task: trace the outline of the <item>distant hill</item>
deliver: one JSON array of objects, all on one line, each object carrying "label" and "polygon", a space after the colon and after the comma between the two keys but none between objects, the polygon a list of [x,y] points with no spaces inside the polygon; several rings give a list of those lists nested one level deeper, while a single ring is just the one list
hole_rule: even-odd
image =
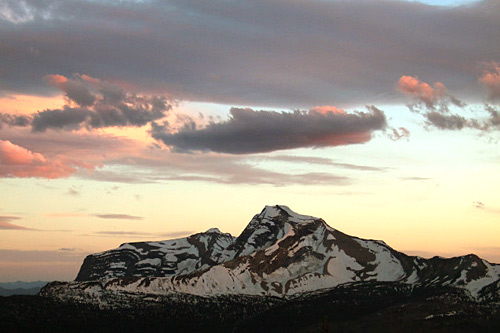
[{"label": "distant hill", "polygon": [[18,281],[12,282],[0,283],[0,296],[23,295],[36,295],[40,290],[44,286],[49,282],[45,281],[39,281],[31,282]]}]

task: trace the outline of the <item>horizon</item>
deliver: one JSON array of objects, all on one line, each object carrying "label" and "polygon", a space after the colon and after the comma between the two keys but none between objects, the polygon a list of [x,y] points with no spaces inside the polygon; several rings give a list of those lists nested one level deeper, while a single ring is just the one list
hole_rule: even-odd
[{"label": "horizon", "polygon": [[0,282],[74,280],[86,255],[116,248],[123,243],[181,238],[215,227],[236,237],[263,206],[280,201],[296,212],[321,218],[331,227],[354,237],[382,240],[398,252],[425,257],[455,257],[472,253],[492,263],[500,263],[499,138],[500,120],[500,0],[355,1],[215,1],[207,5],[191,1],[124,0],[117,3],[104,0],[46,1],[42,4],[34,0],[6,1],[0,5],[0,184],[2,199],[0,210]]}]

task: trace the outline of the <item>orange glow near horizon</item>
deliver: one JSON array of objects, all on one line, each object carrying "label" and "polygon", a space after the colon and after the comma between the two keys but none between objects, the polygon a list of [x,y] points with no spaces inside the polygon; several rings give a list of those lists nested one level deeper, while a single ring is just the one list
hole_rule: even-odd
[{"label": "orange glow near horizon", "polygon": [[65,104],[65,98],[63,95],[59,95],[50,97],[39,96],[33,95],[27,95],[18,94],[14,95],[11,95],[0,97],[0,105],[2,105],[2,112],[12,114],[27,115],[31,114],[47,109],[55,109],[60,107]]}]

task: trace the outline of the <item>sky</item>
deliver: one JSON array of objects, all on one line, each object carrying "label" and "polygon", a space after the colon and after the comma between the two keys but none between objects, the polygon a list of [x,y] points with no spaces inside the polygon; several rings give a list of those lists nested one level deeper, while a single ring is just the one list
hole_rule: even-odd
[{"label": "sky", "polygon": [[500,150],[500,0],[479,1],[259,0],[190,1],[161,0],[1,0],[0,13],[0,281],[74,280],[85,255],[115,248],[125,242],[152,241],[183,237],[215,227],[236,236],[265,205],[285,204],[298,213],[322,217],[331,227],[358,237],[383,240],[393,248],[411,255],[450,257],[474,253],[491,262],[500,263]]}]

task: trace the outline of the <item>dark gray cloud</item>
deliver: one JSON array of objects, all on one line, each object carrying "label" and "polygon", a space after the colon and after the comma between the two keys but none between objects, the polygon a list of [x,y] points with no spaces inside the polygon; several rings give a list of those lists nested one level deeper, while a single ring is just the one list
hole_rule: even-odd
[{"label": "dark gray cloud", "polygon": [[[2,75],[0,91],[47,94],[51,92],[41,80],[45,75],[59,73],[67,77],[76,72],[103,78],[129,82],[145,91],[157,93],[170,92],[177,98],[220,102],[228,104],[307,108],[316,105],[346,105],[387,102],[401,99],[396,93],[388,92],[402,74],[416,75],[429,82],[441,81],[458,94],[474,98],[480,94],[477,79],[481,72],[477,64],[500,60],[500,6],[497,0],[486,0],[466,6],[449,8],[404,1],[332,1],[314,0],[305,2],[297,0],[215,1],[204,2],[187,0],[143,1],[39,0],[8,0],[0,16],[0,71]],[[77,87],[67,87],[67,96],[84,105],[91,104],[93,98]]]},{"label": "dark gray cloud", "polygon": [[428,126],[443,130],[460,130],[467,128],[478,130],[484,132],[494,131],[500,129],[500,112],[493,107],[485,104],[484,109],[484,115],[479,114],[474,117],[468,117],[448,112],[431,111],[424,113],[425,123]]},{"label": "dark gray cloud", "polygon": [[0,129],[3,125],[23,127],[31,126],[32,132],[43,132],[49,129],[76,130],[84,127],[88,129],[110,127],[114,126],[121,127],[129,126],[138,127],[145,125],[155,120],[163,118],[172,107],[164,96],[146,95],[140,95],[124,91],[120,86],[85,75],[75,74],[73,78],[69,79],[61,75],[46,75],[46,81],[60,89],[65,94],[67,103],[59,109],[49,109],[37,112],[31,115],[17,115],[0,113]]},{"label": "dark gray cloud", "polygon": [[30,116],[21,115],[17,115],[0,113],[0,130],[2,127],[2,125],[13,126],[25,127],[30,125],[32,120]]},{"label": "dark gray cloud", "polygon": [[152,124],[152,136],[178,151],[209,151],[233,154],[244,154],[268,152],[272,151],[305,147],[322,147],[364,143],[370,140],[373,131],[386,129],[386,119],[384,113],[375,107],[369,107],[367,112],[343,113],[325,113],[297,111],[292,112],[257,111],[250,109],[231,108],[229,120],[217,123],[213,122],[202,128],[190,125],[182,128],[177,132],[173,133],[169,132],[168,124],[162,126],[155,123]]},{"label": "dark gray cloud", "polygon": [[425,114],[426,122],[429,125],[431,125],[439,129],[454,130],[460,130],[464,128],[464,127],[468,127],[469,120],[462,116],[451,114],[444,114],[434,111]]},{"label": "dark gray cloud", "polygon": [[488,119],[485,122],[485,128],[488,129],[500,129],[500,111],[499,111],[494,107],[489,105],[485,105],[485,110],[489,115]]},{"label": "dark gray cloud", "polygon": [[[48,129],[62,129],[71,130],[83,127],[89,128],[100,128],[114,126],[122,127],[127,126],[142,126],[150,122],[164,117],[171,107],[164,96],[149,96],[126,93],[118,86],[84,75],[76,75],[72,80],[60,75],[51,75],[47,77],[47,81],[61,89],[65,94],[69,104],[60,109],[40,111],[33,115],[32,128],[33,132],[42,132]],[[70,105],[77,104],[76,108]]]},{"label": "dark gray cloud", "polygon": [[144,218],[144,217],[128,215],[126,214],[96,214],[93,216],[103,219],[111,219],[130,220],[143,220]]}]

